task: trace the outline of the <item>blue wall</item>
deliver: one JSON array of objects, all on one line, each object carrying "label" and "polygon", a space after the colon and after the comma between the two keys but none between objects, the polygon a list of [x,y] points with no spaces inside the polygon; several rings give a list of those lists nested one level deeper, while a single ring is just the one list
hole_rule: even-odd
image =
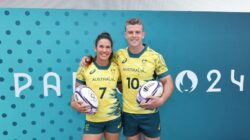
[{"label": "blue wall", "polygon": [[[163,54],[172,73],[176,88],[172,97],[161,107],[162,139],[181,140],[185,139],[200,140],[245,140],[250,139],[250,112],[249,108],[250,104],[249,59],[250,45],[250,13],[219,13],[197,12],[163,12],[141,11],[105,11],[71,10],[31,9],[0,9],[0,128],[0,139],[9,140],[58,140],[76,140],[81,139],[84,116],[71,109],[70,102],[72,91],[73,72],[77,69],[81,57],[88,54],[95,55],[93,50],[95,37],[101,32],[105,31],[110,32],[114,40],[114,50],[127,46],[124,36],[125,21],[132,17],[140,17],[144,20],[146,34],[145,43]],[[57,96],[55,90],[49,90],[48,96],[44,96],[43,76],[51,72],[57,74],[60,78],[60,90],[61,96]],[[19,97],[15,97],[14,74],[23,73],[30,75],[32,81],[31,86],[21,92]],[[21,77],[18,81],[21,86],[26,84],[28,80]],[[49,84],[55,85],[55,77],[49,77]],[[241,82],[241,89],[233,79]]]}]

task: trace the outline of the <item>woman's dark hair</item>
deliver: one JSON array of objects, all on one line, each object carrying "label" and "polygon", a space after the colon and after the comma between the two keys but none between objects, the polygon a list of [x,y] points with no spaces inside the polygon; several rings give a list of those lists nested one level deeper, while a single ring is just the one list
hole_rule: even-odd
[{"label": "woman's dark hair", "polygon": [[113,47],[113,42],[110,34],[106,32],[102,32],[102,33],[98,35],[95,41],[95,47],[97,47],[98,41],[102,39],[108,39],[111,43],[111,47]]},{"label": "woman's dark hair", "polygon": [[[113,41],[110,34],[106,32],[102,32],[102,33],[98,35],[95,41],[95,47],[97,47],[97,45],[99,41],[99,40],[104,39],[108,39],[109,40],[111,44],[111,48],[113,48]],[[111,60],[113,56],[113,50],[109,58],[109,60]]]}]

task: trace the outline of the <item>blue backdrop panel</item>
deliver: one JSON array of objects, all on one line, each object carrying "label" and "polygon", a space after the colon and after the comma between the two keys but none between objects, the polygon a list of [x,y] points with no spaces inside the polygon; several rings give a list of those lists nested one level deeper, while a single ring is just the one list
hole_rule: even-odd
[{"label": "blue backdrop panel", "polygon": [[[197,12],[163,12],[141,11],[100,11],[76,10],[30,9],[0,9],[0,129],[0,140],[77,140],[81,138],[84,121],[84,116],[71,109],[70,104],[73,82],[73,73],[77,70],[81,57],[88,54],[96,55],[93,50],[95,37],[101,32],[106,31],[110,33],[114,40],[114,50],[128,46],[124,37],[124,27],[127,19],[133,17],[140,17],[144,21],[146,36],[144,42],[163,55],[171,71],[176,88],[171,98],[160,108],[161,116],[162,139],[181,140],[185,139],[200,140],[245,140],[250,139],[250,112],[249,108],[250,104],[249,59],[250,45],[250,13],[219,13]],[[60,90],[61,96],[57,96],[55,90],[49,90],[48,96],[44,96],[44,76],[52,71],[60,77]],[[16,97],[14,74],[24,73],[30,76],[32,81],[31,85],[20,93],[20,97]],[[17,81],[22,86],[28,83],[27,78],[21,78]],[[50,77],[47,83],[55,85],[56,81],[54,77]]]}]

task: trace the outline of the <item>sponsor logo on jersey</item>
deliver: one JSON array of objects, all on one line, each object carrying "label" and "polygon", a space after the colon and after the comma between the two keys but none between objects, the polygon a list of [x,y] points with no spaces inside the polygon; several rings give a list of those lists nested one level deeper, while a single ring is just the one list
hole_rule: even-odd
[{"label": "sponsor logo on jersey", "polygon": [[147,59],[142,59],[142,64],[145,64],[147,61]]},{"label": "sponsor logo on jersey", "polygon": [[89,74],[91,74],[95,73],[96,70],[94,69],[90,71]]},{"label": "sponsor logo on jersey", "polygon": [[127,58],[126,57],[123,61],[122,59],[122,64],[126,63],[127,62]]}]

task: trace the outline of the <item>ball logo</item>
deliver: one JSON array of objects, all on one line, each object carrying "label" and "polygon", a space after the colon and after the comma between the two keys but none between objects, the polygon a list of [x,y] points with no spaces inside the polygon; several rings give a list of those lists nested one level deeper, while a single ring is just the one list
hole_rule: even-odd
[{"label": "ball logo", "polygon": [[98,101],[97,100],[95,95],[91,93],[89,93],[90,95],[90,100],[92,100],[94,102]]},{"label": "ball logo", "polygon": [[143,89],[144,92],[147,92],[149,90],[148,87],[145,86]]},{"label": "ball logo", "polygon": [[196,74],[189,70],[185,70],[181,72],[177,75],[175,82],[175,84],[178,90],[183,93],[185,92],[189,93],[194,91],[197,86],[198,82],[198,78],[197,78]]}]

